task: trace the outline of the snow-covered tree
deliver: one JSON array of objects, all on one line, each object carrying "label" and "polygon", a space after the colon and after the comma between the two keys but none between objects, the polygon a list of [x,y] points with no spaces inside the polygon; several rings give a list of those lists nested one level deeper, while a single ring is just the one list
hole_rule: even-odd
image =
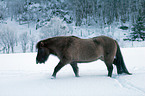
[{"label": "snow-covered tree", "polygon": [[6,2],[2,1],[0,1],[0,21],[3,20],[8,17],[6,5]]},{"label": "snow-covered tree", "polygon": [[135,24],[133,24],[132,32],[133,31],[131,34],[131,40],[135,41],[136,40],[141,40],[141,38],[144,42],[145,38],[145,28],[144,24],[145,24],[143,21],[143,18],[142,17],[138,17],[138,18]]},{"label": "snow-covered tree", "polygon": [[69,34],[69,29],[66,23],[67,22],[65,22],[61,19],[58,17],[54,17],[49,21],[51,22],[46,23],[48,24],[44,26],[41,28],[41,32],[40,35],[42,36],[40,36],[42,39],[50,37],[58,36],[63,35],[67,35],[68,32]]}]

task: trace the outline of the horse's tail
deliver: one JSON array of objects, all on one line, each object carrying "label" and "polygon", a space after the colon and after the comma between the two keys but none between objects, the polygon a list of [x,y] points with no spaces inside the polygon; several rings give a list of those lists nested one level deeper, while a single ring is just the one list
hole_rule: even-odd
[{"label": "horse's tail", "polygon": [[114,60],[113,65],[114,63],[117,67],[117,73],[120,74],[125,73],[131,75],[131,73],[129,73],[125,65],[122,54],[121,53],[120,47],[119,46],[117,42],[116,41],[117,47],[116,58]]}]

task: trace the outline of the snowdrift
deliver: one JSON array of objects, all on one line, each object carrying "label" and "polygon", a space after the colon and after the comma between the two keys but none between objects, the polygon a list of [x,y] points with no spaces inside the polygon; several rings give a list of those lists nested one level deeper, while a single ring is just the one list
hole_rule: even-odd
[{"label": "snowdrift", "polygon": [[75,77],[72,69],[70,65],[69,64],[63,68],[58,72],[57,77],[56,79],[50,79],[53,72],[54,67],[56,66],[59,61],[57,57],[51,55],[48,61],[44,64],[36,64],[35,57],[36,59],[36,53],[28,53],[22,54],[24,53],[10,54],[0,54],[0,96],[145,96],[145,65],[144,61],[145,55],[145,49],[144,47],[142,48],[125,48],[121,49],[126,65],[127,69],[128,67],[129,72],[133,73],[133,75],[117,75],[117,71],[115,66],[114,65],[113,76],[112,78],[107,77],[107,70],[105,64],[101,61],[99,60],[94,62],[82,64],[79,64],[80,73],[80,77],[78,78]]}]

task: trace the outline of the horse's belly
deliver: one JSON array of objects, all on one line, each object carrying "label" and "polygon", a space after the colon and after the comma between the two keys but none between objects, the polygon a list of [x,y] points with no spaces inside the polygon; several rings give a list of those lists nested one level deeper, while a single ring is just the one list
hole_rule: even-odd
[{"label": "horse's belly", "polygon": [[103,54],[102,48],[103,50],[102,46],[97,46],[94,44],[95,43],[90,40],[85,40],[87,41],[80,42],[79,45],[75,45],[78,47],[76,48],[77,47],[72,47],[73,51],[72,52],[73,55],[72,56],[74,59],[74,61],[85,61],[83,62],[88,61],[94,61],[101,58]]},{"label": "horse's belly", "polygon": [[89,61],[87,62],[92,61],[93,61],[103,58],[103,55],[101,53],[97,53],[94,51],[95,52],[85,53],[81,54],[79,57],[79,61],[87,61],[85,62]]},{"label": "horse's belly", "polygon": [[79,60],[75,60],[76,62],[81,63],[86,63],[98,60],[99,59],[103,60],[101,58],[97,57],[95,58],[80,58]]}]

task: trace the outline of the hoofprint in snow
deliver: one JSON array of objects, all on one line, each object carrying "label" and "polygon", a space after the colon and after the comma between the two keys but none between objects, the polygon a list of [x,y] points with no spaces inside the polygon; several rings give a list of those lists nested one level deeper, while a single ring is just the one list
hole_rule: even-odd
[{"label": "hoofprint in snow", "polygon": [[94,62],[82,64],[79,64],[80,75],[81,77],[76,78],[73,73],[73,71],[70,65],[69,64],[64,67],[58,72],[57,77],[56,79],[51,79],[51,74],[52,74],[55,67],[59,61],[57,57],[51,55],[48,61],[44,64],[36,64],[35,57],[36,59],[36,53],[29,53],[23,54],[19,53],[15,54],[1,54],[0,57],[0,96],[145,96],[145,66],[144,62],[145,54],[145,47],[141,48],[124,48],[123,47],[122,52],[126,65],[127,69],[128,67],[129,72],[133,73],[133,75],[117,75],[116,69],[114,65],[113,76],[112,78],[108,77],[107,76],[107,70],[105,64],[101,61],[99,60]]}]

